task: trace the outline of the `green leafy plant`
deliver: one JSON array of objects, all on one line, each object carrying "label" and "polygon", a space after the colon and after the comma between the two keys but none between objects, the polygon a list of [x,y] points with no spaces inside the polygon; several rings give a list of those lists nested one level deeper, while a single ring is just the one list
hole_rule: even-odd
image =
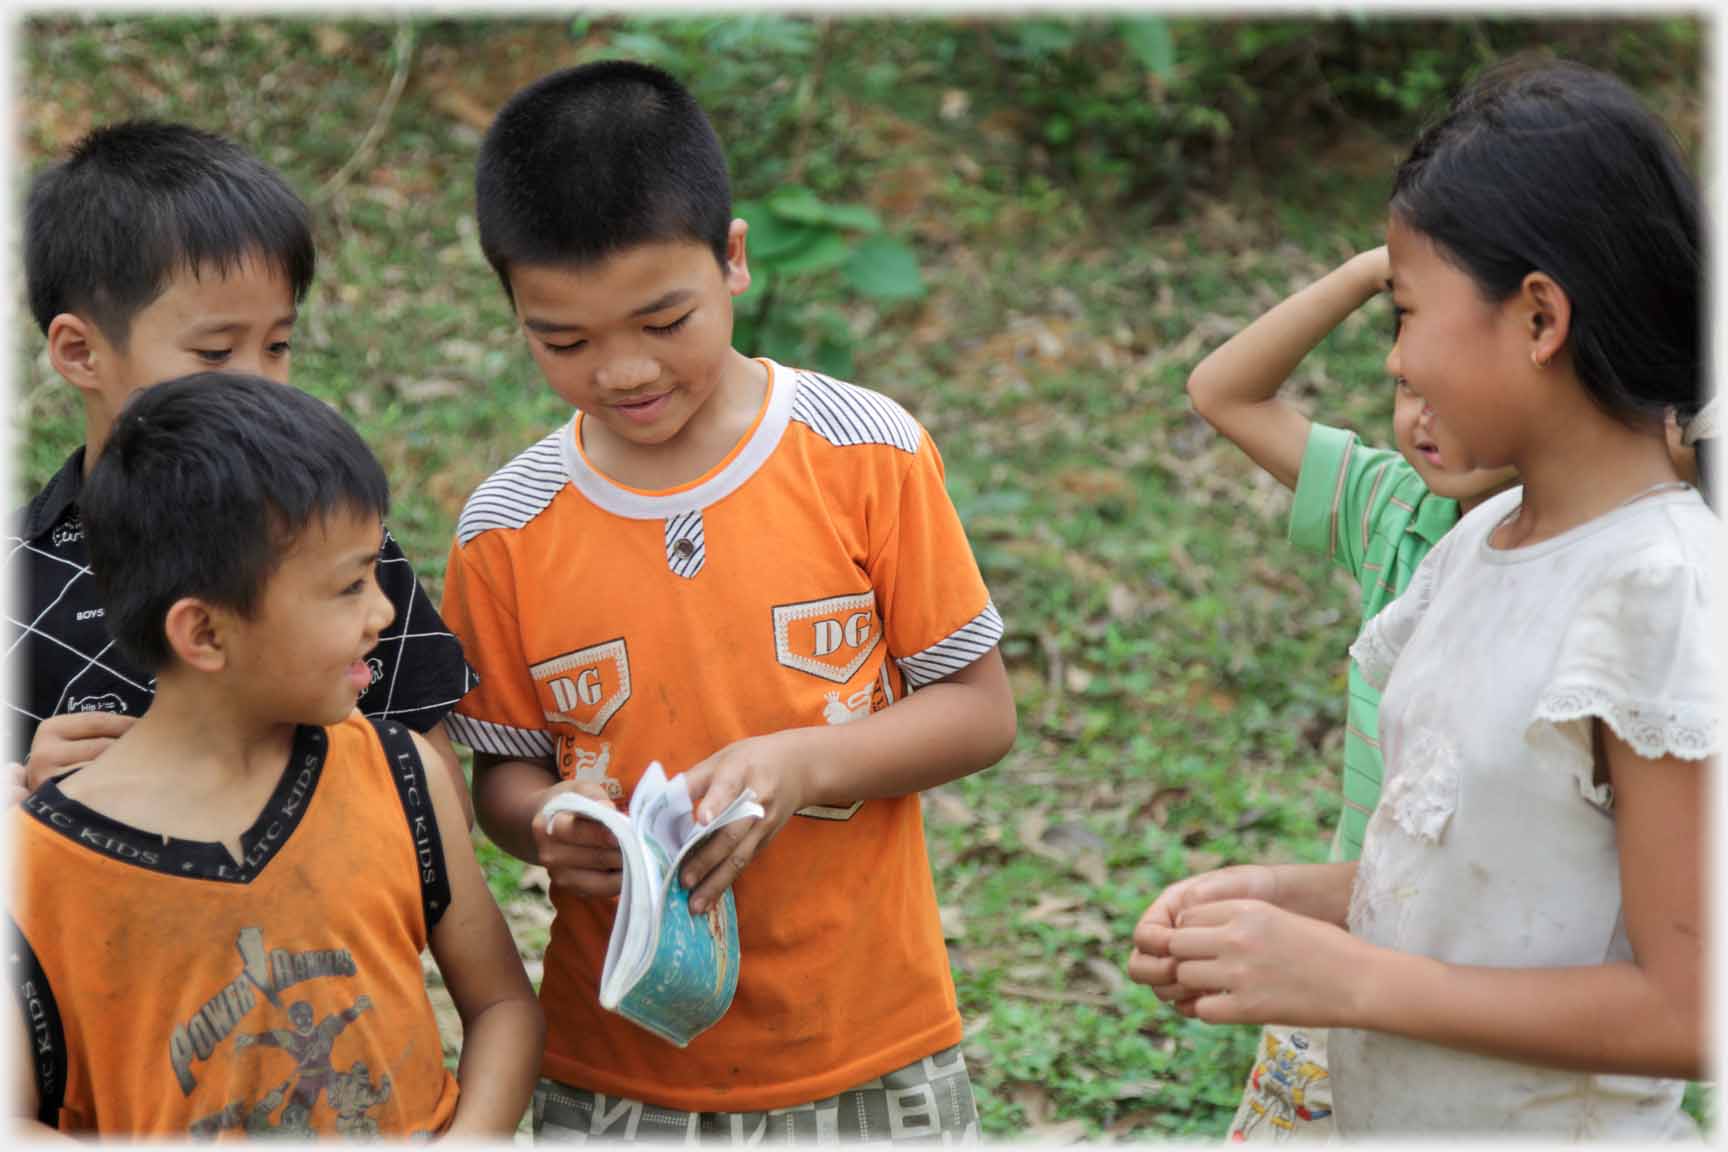
[{"label": "green leafy plant", "polygon": [[[755,283],[736,321],[734,342],[747,350],[843,376],[852,374],[854,339],[845,314],[831,301],[835,283],[859,298],[890,304],[917,299],[926,291],[917,255],[908,244],[886,232],[878,215],[866,205],[826,202],[808,188],[794,185],[778,189],[764,199],[737,203],[735,212],[749,223],[749,259]],[[788,288],[800,288],[806,295],[791,299]]]}]

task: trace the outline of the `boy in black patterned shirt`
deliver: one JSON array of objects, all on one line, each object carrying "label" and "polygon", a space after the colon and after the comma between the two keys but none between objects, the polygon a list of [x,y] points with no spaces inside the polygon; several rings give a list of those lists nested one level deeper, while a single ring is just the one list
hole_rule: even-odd
[{"label": "boy in black patterned shirt", "polygon": [[[24,255],[29,302],[56,372],[82,394],[85,440],[19,516],[6,560],[15,598],[9,619],[14,631],[6,700],[14,721],[11,756],[23,760],[26,787],[92,759],[142,713],[154,695],[154,680],[131,665],[115,647],[90,579],[78,506],[79,491],[128,396],[161,380],[207,370],[251,372],[286,384],[292,331],[316,267],[309,211],[280,175],[230,140],[183,125],[135,121],[93,131],[66,158],[35,177],[26,208]],[[475,682],[474,674],[395,541],[386,531],[377,580],[395,607],[395,619],[368,659],[373,681],[359,699],[359,710],[376,719],[393,718],[428,737],[467,805],[468,792],[443,718]]]}]

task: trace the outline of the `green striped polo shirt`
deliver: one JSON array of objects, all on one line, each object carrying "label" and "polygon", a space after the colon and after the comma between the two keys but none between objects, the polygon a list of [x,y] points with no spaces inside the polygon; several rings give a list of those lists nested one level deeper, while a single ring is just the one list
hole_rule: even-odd
[{"label": "green striped polo shirt", "polygon": [[[1288,537],[1296,546],[1325,555],[1356,578],[1362,592],[1362,622],[1369,620],[1404,590],[1421,561],[1459,518],[1458,502],[1431,494],[1414,468],[1397,451],[1366,447],[1351,431],[1314,423],[1308,437],[1290,516]],[[1378,727],[1379,696],[1352,661],[1348,671],[1348,699],[1341,813],[1331,857],[1336,860],[1356,860],[1360,855],[1365,828],[1379,796],[1383,772]]]}]

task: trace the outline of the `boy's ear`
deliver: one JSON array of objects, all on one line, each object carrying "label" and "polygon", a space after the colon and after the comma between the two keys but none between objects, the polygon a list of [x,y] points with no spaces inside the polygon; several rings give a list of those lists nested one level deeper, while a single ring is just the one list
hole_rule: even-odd
[{"label": "boy's ear", "polygon": [[1532,361],[1539,367],[1545,367],[1559,354],[1566,344],[1570,330],[1571,302],[1564,289],[1548,274],[1538,271],[1529,273],[1522,282],[1519,302],[1526,319]]},{"label": "boy's ear", "polygon": [[195,597],[184,597],[174,603],[169,609],[164,622],[165,633],[169,648],[180,662],[198,671],[217,672],[225,666],[224,625],[230,614]]},{"label": "boy's ear", "polygon": [[734,218],[729,225],[727,241],[727,259],[725,271],[725,282],[731,296],[740,296],[750,287],[751,279],[748,268],[746,236],[749,222],[741,218]]},{"label": "boy's ear", "polygon": [[61,313],[52,319],[47,332],[48,353],[55,370],[70,383],[83,390],[94,390],[99,384],[100,358],[108,353],[106,342],[102,340],[93,323],[72,313]]}]

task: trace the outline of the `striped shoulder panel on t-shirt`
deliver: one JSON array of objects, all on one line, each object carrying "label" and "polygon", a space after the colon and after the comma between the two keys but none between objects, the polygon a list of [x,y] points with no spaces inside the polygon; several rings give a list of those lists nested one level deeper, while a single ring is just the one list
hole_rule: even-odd
[{"label": "striped shoulder panel on t-shirt", "polygon": [[563,425],[517,456],[482,483],[469,498],[458,521],[457,536],[463,545],[484,532],[495,528],[516,529],[525,526],[549,505],[569,480],[562,452],[562,438],[570,434],[569,425]]},{"label": "striped shoulder panel on t-shirt", "polygon": [[923,433],[916,421],[901,405],[884,395],[807,370],[799,370],[795,372],[796,390],[791,418],[806,425],[831,444],[842,447],[869,444],[889,445],[908,453],[917,453]]},{"label": "striped shoulder panel on t-shirt", "polygon": [[1004,623],[992,600],[987,600],[983,611],[942,640],[918,653],[896,660],[909,687],[915,689],[955,674],[985,655],[1000,642],[1004,634]]}]

